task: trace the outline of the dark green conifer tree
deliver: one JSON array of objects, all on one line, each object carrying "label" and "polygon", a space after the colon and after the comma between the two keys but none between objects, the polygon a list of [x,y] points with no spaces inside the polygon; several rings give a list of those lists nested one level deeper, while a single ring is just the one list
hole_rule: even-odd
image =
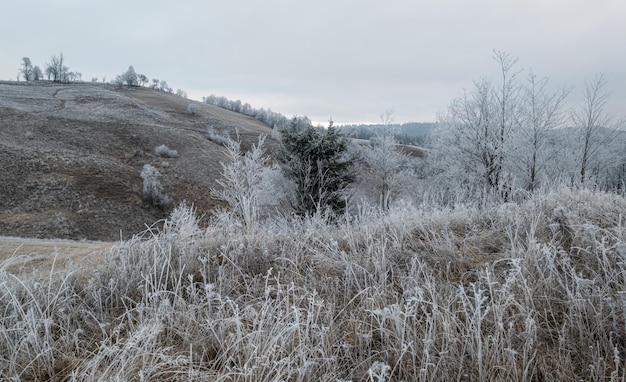
[{"label": "dark green conifer tree", "polygon": [[298,215],[303,216],[330,211],[337,215],[345,212],[346,206],[346,199],[345,190],[355,179],[355,172],[353,168],[353,159],[347,153],[347,139],[335,129],[331,120],[328,129],[324,131],[308,125],[303,128],[298,126],[298,121],[295,116],[288,128],[281,130],[282,142],[282,148],[278,158],[287,177],[295,182],[295,196],[291,203],[294,210]]}]

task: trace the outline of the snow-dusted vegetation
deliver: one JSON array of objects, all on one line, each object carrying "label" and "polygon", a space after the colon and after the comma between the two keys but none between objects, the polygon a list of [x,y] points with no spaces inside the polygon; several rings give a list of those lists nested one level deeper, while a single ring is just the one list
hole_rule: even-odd
[{"label": "snow-dusted vegetation", "polygon": [[[602,75],[586,83],[582,106],[568,110],[565,103],[570,88],[552,90],[532,73],[522,81],[510,54],[494,52],[502,74],[501,83],[485,79],[453,101],[432,132],[432,145],[411,156],[389,131],[378,132],[368,141],[351,142],[331,125],[326,129],[313,127],[305,116],[288,120],[281,115],[215,96],[203,100],[262,120],[276,129],[273,153],[265,151],[268,138],[261,134],[255,144],[241,145],[221,129],[207,128],[206,136],[225,153],[213,197],[223,203],[204,224],[192,206],[181,203],[171,211],[169,218],[107,251],[97,266],[67,263],[47,271],[20,266],[19,256],[0,264],[0,378],[8,380],[127,381],[429,381],[626,380],[626,210],[622,121],[604,112],[607,95]],[[55,102],[39,107],[35,91],[23,91],[24,107],[62,109],[93,103],[94,115],[107,115],[92,98],[65,98],[83,90],[65,85],[52,93]],[[164,210],[177,203],[161,187],[159,170],[147,163],[141,172],[143,200]],[[194,154],[188,149],[181,155],[164,144],[155,148],[156,157],[187,159]],[[101,99],[108,103],[122,102],[115,89],[102,89]],[[145,117],[168,122],[153,112]],[[381,127],[392,122],[388,113]]]},{"label": "snow-dusted vegetation", "polygon": [[211,380],[236,381],[314,380],[367,381],[390,380],[622,380],[624,376],[624,339],[626,335],[626,252],[625,199],[613,194],[565,188],[535,195],[525,202],[497,204],[483,209],[469,206],[456,208],[393,208],[386,214],[368,213],[330,225],[320,219],[274,219],[252,231],[224,219],[201,230],[191,207],[178,206],[160,231],[147,232],[110,250],[102,267],[93,273],[68,264],[65,271],[8,273],[9,260],[0,271],[1,339],[0,375],[7,380]]}]

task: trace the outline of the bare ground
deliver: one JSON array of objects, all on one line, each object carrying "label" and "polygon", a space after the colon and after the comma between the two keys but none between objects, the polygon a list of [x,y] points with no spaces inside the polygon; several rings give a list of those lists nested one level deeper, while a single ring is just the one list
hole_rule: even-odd
[{"label": "bare ground", "polygon": [[[209,216],[219,203],[209,195],[221,173],[221,162],[226,160],[223,147],[206,139],[206,128],[211,125],[217,132],[234,135],[235,130],[240,131],[243,148],[248,147],[258,139],[259,134],[270,134],[272,130],[255,119],[215,107],[147,88],[121,89],[103,84],[77,83],[69,84],[0,82],[0,235],[19,237],[54,238],[109,241],[129,237],[167,216],[168,211],[147,204],[141,199],[142,180],[139,173],[145,164],[151,164],[159,170],[164,191],[174,199],[174,205],[184,201],[194,205],[200,215]],[[154,148],[163,144],[178,152],[178,158],[163,158],[155,155]],[[192,115],[188,110],[189,103],[196,103],[198,112]]]}]

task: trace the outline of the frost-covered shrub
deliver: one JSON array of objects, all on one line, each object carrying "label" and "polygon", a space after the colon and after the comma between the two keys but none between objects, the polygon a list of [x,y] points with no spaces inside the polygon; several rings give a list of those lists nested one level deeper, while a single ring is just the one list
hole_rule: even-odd
[{"label": "frost-covered shrub", "polygon": [[196,115],[198,113],[199,109],[198,105],[194,103],[190,103],[187,108],[188,112],[192,115]]},{"label": "frost-covered shrub", "polygon": [[163,144],[161,145],[156,147],[155,150],[155,154],[160,157],[170,158],[174,158],[179,156],[179,154],[177,150],[171,149],[167,146]]},{"label": "frost-covered shrub", "polygon": [[172,202],[172,198],[165,194],[159,180],[160,174],[156,168],[148,164],[145,164],[141,172],[141,176],[143,180],[142,198],[151,204],[160,208],[167,208]]},{"label": "frost-covered shrub", "polygon": [[278,167],[269,165],[267,156],[265,156],[263,146],[266,136],[260,136],[258,143],[252,147],[251,151],[243,153],[238,142],[229,140],[226,146],[228,150],[229,162],[222,164],[223,170],[222,174],[224,179],[217,181],[222,188],[218,190],[213,190],[213,195],[227,202],[231,208],[230,212],[236,220],[238,225],[242,225],[248,233],[254,232],[259,221],[269,206],[278,204],[280,189],[276,184],[280,171]]},{"label": "frost-covered shrub", "polygon": [[222,146],[227,146],[231,140],[230,137],[220,134],[216,132],[213,126],[209,126],[208,128],[207,126],[207,139],[217,144],[224,145]]}]

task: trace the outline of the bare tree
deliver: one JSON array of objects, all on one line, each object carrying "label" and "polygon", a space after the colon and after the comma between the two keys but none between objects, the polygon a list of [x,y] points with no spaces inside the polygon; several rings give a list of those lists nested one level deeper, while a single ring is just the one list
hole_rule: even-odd
[{"label": "bare tree", "polygon": [[395,111],[393,107],[386,109],[383,113],[378,116],[381,120],[381,121],[384,126],[388,126],[392,124],[393,122],[393,115]]},{"label": "bare tree", "polygon": [[499,176],[497,172],[498,168],[499,140],[496,131],[497,112],[493,98],[492,83],[485,79],[474,81],[474,90],[470,93],[464,92],[462,96],[454,100],[448,109],[448,114],[445,122],[451,129],[449,136],[444,136],[443,148],[453,151],[447,157],[465,168],[465,172],[469,173],[478,170],[478,177],[482,179],[486,185],[492,188],[497,187]]},{"label": "bare tree", "polygon": [[55,82],[69,82],[69,68],[64,65],[64,60],[63,53],[60,53],[59,56],[53,56],[50,63],[46,63],[46,71],[47,77]]},{"label": "bare tree", "polygon": [[158,89],[165,92],[172,93],[172,88],[170,88],[168,84],[165,80],[161,80],[159,84],[159,88]]},{"label": "bare tree", "polygon": [[149,82],[149,79],[143,74],[138,74],[137,77],[139,85],[139,86],[143,86]]},{"label": "bare tree", "polygon": [[505,168],[513,127],[519,118],[519,98],[520,86],[517,78],[519,73],[512,70],[518,59],[513,58],[507,53],[494,51],[494,59],[500,67],[501,83],[497,85],[487,79],[475,80],[473,92],[464,91],[462,95],[453,101],[442,121],[448,127],[449,133],[443,136],[442,142],[451,159],[456,160],[463,170],[468,175],[477,171],[476,178],[482,179],[485,186],[492,190],[498,191],[503,198],[508,199],[510,185],[507,179],[508,169]]},{"label": "bare tree", "polygon": [[72,82],[78,82],[82,80],[82,73],[78,72],[68,72],[67,75],[67,81]]},{"label": "bare tree", "polygon": [[383,128],[375,137],[371,138],[368,145],[360,148],[359,161],[362,165],[358,188],[362,189],[364,193],[375,194],[379,208],[385,211],[389,209],[391,201],[401,193],[411,181],[410,157],[403,153],[394,137],[392,128],[394,109],[389,108],[379,115]]},{"label": "bare tree", "polygon": [[33,80],[33,67],[30,58],[26,57],[22,57],[22,63],[20,67],[19,72],[24,79],[25,81],[29,81]]},{"label": "bare tree", "polygon": [[518,60],[517,56],[514,58],[508,53],[495,50],[494,53],[494,59],[500,67],[501,79],[500,87],[495,92],[495,99],[499,115],[498,117],[497,146],[493,148],[496,155],[495,160],[495,170],[493,178],[495,188],[499,189],[506,200],[509,184],[504,184],[503,175],[503,167],[506,155],[507,144],[511,134],[512,128],[518,118],[518,98],[520,90],[519,82],[517,79],[520,71],[514,72],[513,69]]},{"label": "bare tree", "polygon": [[619,124],[616,120],[614,115],[606,112],[605,108],[607,104],[610,94],[604,90],[606,83],[606,77],[602,74],[597,74],[592,81],[585,81],[585,91],[582,105],[577,109],[572,112],[572,119],[575,126],[580,129],[580,141],[579,172],[579,180],[582,184],[587,180],[588,172],[592,162],[596,157],[603,144],[607,143],[612,137],[611,131],[615,131]]},{"label": "bare tree", "polygon": [[375,193],[378,200],[377,202],[380,209],[385,211],[389,209],[391,201],[405,189],[410,183],[412,173],[410,166],[410,157],[402,152],[390,130],[374,138],[370,139],[369,145],[361,148],[360,153],[360,160],[362,164],[361,175],[359,181],[361,188]]},{"label": "bare tree", "polygon": [[540,175],[550,163],[554,161],[561,150],[554,145],[548,147],[553,129],[563,126],[566,118],[565,101],[572,88],[564,88],[551,92],[547,87],[549,80],[545,78],[538,78],[535,73],[530,70],[527,81],[522,90],[520,119],[515,134],[517,138],[511,150],[517,152],[513,162],[521,171],[527,190],[532,191],[537,187]]}]

